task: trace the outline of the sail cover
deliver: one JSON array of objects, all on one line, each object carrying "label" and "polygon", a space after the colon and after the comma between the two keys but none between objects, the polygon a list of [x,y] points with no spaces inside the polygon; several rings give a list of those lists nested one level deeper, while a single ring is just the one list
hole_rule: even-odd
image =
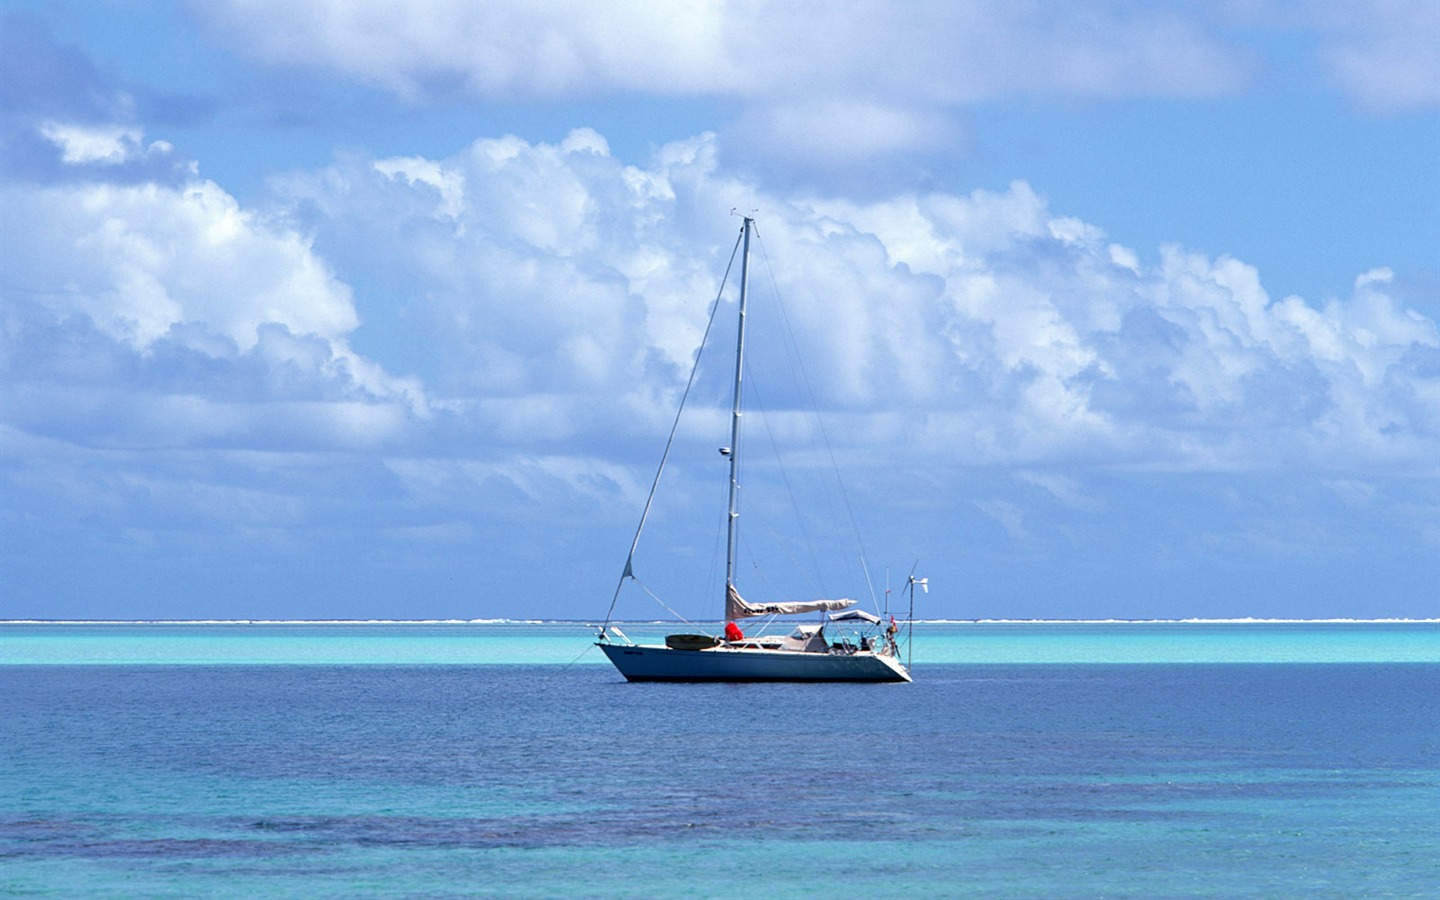
[{"label": "sail cover", "polygon": [[770,615],[782,615],[806,613],[815,611],[838,610],[854,605],[856,601],[849,599],[820,599],[800,602],[750,603],[742,599],[734,587],[730,584],[727,588],[726,617],[729,620]]},{"label": "sail cover", "polygon": [[880,617],[863,610],[854,609],[836,614],[831,614],[828,618],[832,621],[864,621],[871,624],[877,624],[881,621]]}]

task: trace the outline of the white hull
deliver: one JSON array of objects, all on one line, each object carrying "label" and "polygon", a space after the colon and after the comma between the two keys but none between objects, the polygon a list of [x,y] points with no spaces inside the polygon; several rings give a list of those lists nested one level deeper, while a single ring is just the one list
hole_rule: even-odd
[{"label": "white hull", "polygon": [[724,647],[702,650],[677,650],[662,646],[600,642],[596,643],[628,681],[751,682],[910,682],[910,675],[893,657],[865,651],[850,654]]}]

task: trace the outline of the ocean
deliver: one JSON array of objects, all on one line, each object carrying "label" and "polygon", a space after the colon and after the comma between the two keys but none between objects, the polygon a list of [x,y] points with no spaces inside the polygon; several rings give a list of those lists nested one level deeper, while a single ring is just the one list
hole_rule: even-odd
[{"label": "ocean", "polygon": [[[915,627],[913,685],[627,685],[588,643],[592,631],[577,623],[0,623],[0,895],[68,897],[823,897],[1434,897],[1440,873],[1440,631],[1439,622],[921,623]],[[637,639],[663,626],[623,625]]]}]

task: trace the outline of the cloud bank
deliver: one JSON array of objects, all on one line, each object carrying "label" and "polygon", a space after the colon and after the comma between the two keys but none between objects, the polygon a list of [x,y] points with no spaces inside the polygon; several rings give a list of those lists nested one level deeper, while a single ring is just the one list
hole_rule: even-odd
[{"label": "cloud bank", "polygon": [[[1440,454],[1440,338],[1433,318],[1406,306],[1416,289],[1370,266],[1323,298],[1273,295],[1255,265],[1177,245],[1126,246],[1021,180],[998,190],[793,189],[742,166],[737,139],[800,165],[942,152],[965,139],[962,109],[1004,98],[1221,97],[1264,75],[1235,29],[1310,36],[1318,64],[1365,109],[1387,116],[1430,107],[1435,95],[1396,58],[1430,67],[1425,15],[1409,19],[1381,3],[1363,28],[1341,7],[1222,9],[1113,3],[1061,11],[997,3],[931,7],[925,34],[876,5],[857,4],[831,19],[799,21],[790,6],[694,4],[675,22],[633,6],[461,4],[340,6],[305,3],[196,5],[195,17],[278,72],[303,66],[438,107],[464,98],[701,97],[726,110],[718,129],[620,155],[592,128],[547,141],[483,131],[455,152],[345,150],[244,194],[145,128],[135,101],[99,68],[30,27],[20,53],[5,53],[0,191],[0,469],[6,579],[38,615],[52,596],[91,597],[97,585],[166,585],[160,614],[194,613],[189,594],[243,615],[252,596],[303,596],[280,615],[333,615],[353,595],[394,616],[413,593],[422,615],[476,613],[475,596],[510,597],[519,573],[546,572],[525,613],[572,615],[607,582],[633,520],[740,224],[728,210],[758,210],[763,251],[757,286],[779,291],[833,441],[867,510],[887,520],[902,511],[923,545],[886,548],[942,561],[936,581],[983,585],[997,615],[1094,613],[1112,597],[1148,616],[1147,591],[1172,597],[1165,611],[1254,614],[1257,584],[1289,597],[1330,592],[1337,612],[1358,597],[1428,597],[1419,560],[1440,546],[1433,485]],[[766,393],[772,418],[798,435],[798,396]],[[709,509],[700,474],[676,476],[689,510]],[[681,439],[714,462],[713,436],[696,428]],[[724,391],[703,392],[698,404],[722,421]],[[1209,597],[1229,585],[1232,608]]]},{"label": "cloud bank", "polygon": [[1431,469],[1440,411],[1434,370],[1440,339],[1433,321],[1396,302],[1387,270],[1358,273],[1349,297],[1318,306],[1298,297],[1270,297],[1254,267],[1231,257],[1212,258],[1173,246],[1136,249],[1110,243],[1099,227],[1057,213],[1023,182],[1001,192],[903,194],[870,205],[819,197],[777,196],[723,169],[714,135],[666,146],[642,167],[615,159],[599,134],[582,129],[557,145],[531,144],[516,138],[482,139],[450,159],[354,159],[284,184],[284,203],[317,231],[319,244],[342,271],[359,262],[403,272],[411,318],[442,340],[435,382],[471,402],[493,433],[532,443],[601,433],[605,419],[633,419],[653,429],[680,383],[732,239],[718,210],[754,207],[800,342],[817,351],[811,370],[826,405],[869,426],[846,431],[862,438],[903,422],[916,435],[908,451],[932,460],[1020,465],[1084,461],[1179,470],[1329,469],[1368,465],[1416,472]]},{"label": "cloud bank", "polygon": [[1059,93],[1079,96],[1208,95],[1233,89],[1243,77],[1244,62],[1185,16],[1141,4],[1042,7],[996,2],[923,2],[909,5],[902,15],[886,4],[861,2],[812,7],[766,2],[698,2],[659,6],[642,3],[589,4],[566,1],[476,4],[453,0],[422,6],[391,0],[359,8],[318,2],[204,3],[201,14],[255,57],[269,64],[327,69],[414,97],[458,89],[493,99],[627,92],[753,97],[781,90],[799,97],[817,93],[912,92],[936,102],[960,102],[1025,93]]},{"label": "cloud bank", "polygon": [[349,349],[346,339],[358,323],[350,292],[300,235],[265,224],[214,183],[193,176],[181,183],[110,183],[94,178],[94,166],[123,168],[136,158],[169,152],[163,143],[145,144],[136,128],[93,128],[47,123],[41,131],[61,148],[64,161],[77,170],[74,180],[39,184],[9,181],[0,186],[5,248],[5,404],[8,423],[39,435],[62,436],[87,444],[160,447],[234,443],[254,449],[301,444],[370,444],[396,436],[407,418],[426,415],[425,398],[417,383],[394,378]]},{"label": "cloud bank", "polygon": [[[761,233],[823,403],[859,427],[845,429],[857,446],[904,422],[916,461],[1017,465],[1087,462],[1176,470],[1348,469],[1433,470],[1440,413],[1437,324],[1395,301],[1385,269],[1359,274],[1349,297],[1317,307],[1298,297],[1272,298],[1254,267],[1169,246],[1138,250],[1113,244],[1097,226],[1056,213],[1023,182],[1001,192],[903,194],[870,205],[822,197],[776,196],[722,169],[714,135],[665,146],[642,166],[615,159],[600,134],[581,129],[554,146],[511,137],[481,139],[453,158],[349,158],[322,172],[288,178],[265,210],[244,210],[216,184],[196,177],[184,184],[9,184],[4,188],[10,418],[40,433],[75,433],[81,413],[131,390],[157,404],[121,442],[258,441],[273,408],[245,416],[243,404],[295,404],[278,432],[299,429],[321,443],[423,441],[432,425],[432,394],[454,419],[512,446],[550,453],[572,440],[594,446],[613,421],[638,434],[664,421],[686,372],[732,238],[726,208],[760,208]],[[399,378],[350,347],[368,304],[398,332],[369,341],[383,357],[387,341],[410,340],[429,348],[416,377]],[[127,136],[102,147],[92,138],[72,164],[80,169],[143,146]],[[71,132],[52,129],[65,148],[77,146]]]},{"label": "cloud bank", "polygon": [[316,72],[372,86],[418,104],[474,98],[499,102],[545,102],[612,97],[691,98],[720,102],[733,113],[719,131],[740,138],[772,165],[824,164],[843,168],[901,153],[923,158],[964,147],[964,110],[994,102],[1086,102],[1144,98],[1196,100],[1234,96],[1273,75],[1275,41],[1303,46],[1307,66],[1365,108],[1388,114],[1440,105],[1440,13],[1434,5],[1378,0],[1305,6],[1119,3],[1025,4],[986,0],[920,0],[903,7],[863,0],[814,6],[779,2],[704,0],[680,4],[541,2],[472,3],[454,0],[417,4],[393,0],[351,6],[314,0],[238,2],[196,4],[195,13],[218,39],[267,67]]}]

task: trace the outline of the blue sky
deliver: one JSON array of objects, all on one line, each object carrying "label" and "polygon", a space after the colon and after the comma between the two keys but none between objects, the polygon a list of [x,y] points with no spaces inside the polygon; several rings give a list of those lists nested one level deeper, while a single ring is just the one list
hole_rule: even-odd
[{"label": "blue sky", "polygon": [[[11,618],[443,618],[603,616],[738,226],[731,209],[758,209],[768,286],[783,298],[877,588],[919,566],[933,586],[922,613],[945,618],[1440,616],[1440,5],[1418,2],[745,3],[424,2],[4,1],[0,194],[0,435],[0,616]],[[708,389],[681,435],[668,493],[635,558],[644,583],[684,616],[717,615],[713,549],[722,479],[722,392]],[[741,578],[750,596],[792,599],[813,590],[803,564],[757,569]],[[757,557],[790,544],[754,499],[745,516]],[[783,389],[767,399],[779,435],[805,434]],[[622,617],[664,616],[641,590],[622,595]],[[854,575],[813,589],[864,595]],[[746,491],[784,486],[757,466]]]}]

